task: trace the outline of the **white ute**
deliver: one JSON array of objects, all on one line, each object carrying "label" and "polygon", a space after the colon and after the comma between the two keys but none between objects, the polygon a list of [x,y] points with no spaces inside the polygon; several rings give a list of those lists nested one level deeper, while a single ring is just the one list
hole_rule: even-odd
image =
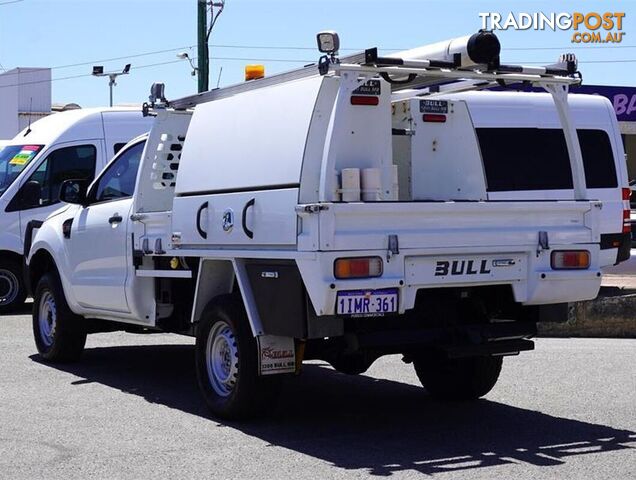
[{"label": "white ute", "polygon": [[[627,187],[626,168],[617,125],[606,99],[568,95],[569,87],[581,83],[573,57],[548,67],[528,67],[500,64],[498,38],[485,32],[388,57],[378,57],[376,48],[338,60],[336,35],[327,31],[318,36],[323,58],[314,66],[169,102],[163,98],[163,85],[154,85],[145,113],[156,118],[137,169],[130,160],[143,138],[128,145],[87,189],[79,182],[66,181],[61,198],[73,205],[47,220],[36,234],[28,257],[30,282],[35,292],[33,328],[39,354],[48,361],[78,360],[88,333],[114,330],[175,332],[196,337],[196,370],[200,389],[214,415],[236,419],[271,409],[283,373],[300,373],[303,360],[322,359],[350,375],[364,372],[380,355],[403,354],[431,395],[443,399],[474,399],[486,394],[496,383],[504,356],[532,349],[537,321],[565,321],[568,303],[596,297],[601,281],[601,267],[619,262],[625,235],[623,189]],[[493,86],[514,86],[522,82],[546,88],[546,94],[480,91]]]},{"label": "white ute", "polygon": [[25,240],[29,241],[30,233],[28,226],[30,222],[40,222],[60,207],[59,193],[62,183],[68,179],[83,179],[89,182],[101,170],[114,153],[132,138],[149,130],[153,119],[143,117],[139,109],[123,108],[93,108],[62,112],[44,118],[32,124],[13,139],[0,146],[0,313],[19,308],[28,294],[23,279],[23,257]]}]

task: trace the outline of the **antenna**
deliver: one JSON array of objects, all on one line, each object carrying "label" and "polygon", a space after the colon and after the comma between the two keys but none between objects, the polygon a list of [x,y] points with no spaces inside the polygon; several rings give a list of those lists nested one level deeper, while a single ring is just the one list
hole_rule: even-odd
[{"label": "antenna", "polygon": [[25,138],[32,130],[31,129],[32,109],[32,105],[33,97],[30,97],[30,105],[28,119],[28,127],[24,135]]},{"label": "antenna", "polygon": [[221,77],[223,69],[223,68],[221,65],[218,77],[217,82],[216,88],[219,88]]}]

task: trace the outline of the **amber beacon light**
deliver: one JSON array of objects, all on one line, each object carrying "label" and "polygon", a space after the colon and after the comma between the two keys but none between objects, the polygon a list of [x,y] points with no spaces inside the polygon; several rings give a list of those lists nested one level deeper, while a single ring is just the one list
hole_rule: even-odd
[{"label": "amber beacon light", "polygon": [[265,75],[265,69],[264,65],[245,65],[245,81],[253,80],[263,78]]}]

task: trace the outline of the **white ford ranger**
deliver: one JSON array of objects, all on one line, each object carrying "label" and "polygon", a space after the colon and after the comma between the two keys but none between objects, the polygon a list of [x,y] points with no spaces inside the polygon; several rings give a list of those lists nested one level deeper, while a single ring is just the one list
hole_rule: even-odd
[{"label": "white ford ranger", "polygon": [[[332,33],[319,34],[319,43],[326,54],[316,66],[170,102],[164,100],[161,85],[155,86],[145,113],[156,117],[150,134],[127,145],[90,186],[69,179],[62,187],[61,198],[71,204],[50,217],[35,235],[28,258],[30,283],[35,292],[33,327],[38,352],[48,361],[78,360],[88,333],[112,330],[175,332],[196,337],[196,370],[201,391],[213,414],[238,419],[267,409],[280,384],[280,374],[300,372],[303,360],[324,359],[344,373],[362,373],[381,355],[400,353],[414,367],[425,388],[438,399],[473,399],[485,395],[496,383],[504,356],[532,349],[537,322],[565,320],[567,303],[596,297],[603,267],[624,257],[626,168],[617,124],[606,99],[568,94],[568,87],[580,83],[572,58],[550,67],[509,66],[499,63],[499,44],[493,33],[483,33],[385,58],[373,48],[360,55],[337,59],[337,37]],[[521,83],[543,86],[549,94],[478,91],[489,86]]]}]

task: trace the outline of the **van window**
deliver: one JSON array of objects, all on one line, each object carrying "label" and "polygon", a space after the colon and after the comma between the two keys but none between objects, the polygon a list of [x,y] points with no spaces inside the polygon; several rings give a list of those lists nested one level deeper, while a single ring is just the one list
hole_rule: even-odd
[{"label": "van window", "polygon": [[527,190],[553,190],[574,188],[565,138],[562,131],[557,129],[515,128],[477,128],[476,131],[480,146],[487,180],[487,190],[493,192]]},{"label": "van window", "polygon": [[100,202],[125,198],[133,196],[138,171],[142,153],[145,145],[145,140],[131,147],[122,153],[107,169],[99,180],[96,188],[95,201]]},{"label": "van window", "polygon": [[[515,191],[573,189],[573,183],[569,158],[565,137],[561,129],[516,128],[477,128],[476,131],[479,142],[487,180],[487,190],[492,192]],[[577,131],[582,152],[587,188],[612,188],[617,186],[616,170],[610,141],[606,131],[582,129]]]},{"label": "van window", "polygon": [[79,145],[57,149],[49,154],[27,181],[35,181],[39,183],[41,190],[39,203],[34,205],[21,205],[25,209],[46,206],[59,202],[59,196],[61,185],[67,179],[81,179],[90,180],[94,179],[96,160],[96,149],[94,145]]},{"label": "van window", "polygon": [[588,188],[616,188],[618,185],[615,162],[610,140],[607,132],[600,130],[587,130],[577,130],[582,153],[585,171],[586,184]]},{"label": "van window", "polygon": [[43,146],[41,145],[9,145],[0,150],[0,195],[6,191],[24,169],[39,152]]}]

